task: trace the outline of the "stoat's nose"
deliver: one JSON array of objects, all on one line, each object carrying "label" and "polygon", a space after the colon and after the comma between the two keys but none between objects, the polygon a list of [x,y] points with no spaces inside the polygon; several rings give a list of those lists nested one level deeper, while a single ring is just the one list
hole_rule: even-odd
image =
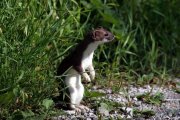
[{"label": "stoat's nose", "polygon": [[115,36],[113,34],[112,36],[112,40],[114,40]]},{"label": "stoat's nose", "polygon": [[109,37],[108,40],[111,40],[109,41],[114,40],[115,36],[111,33],[109,33]]}]

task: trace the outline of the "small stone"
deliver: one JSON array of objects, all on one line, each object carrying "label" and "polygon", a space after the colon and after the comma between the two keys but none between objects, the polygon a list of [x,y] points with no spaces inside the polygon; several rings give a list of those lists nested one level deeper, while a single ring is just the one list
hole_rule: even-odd
[{"label": "small stone", "polygon": [[63,112],[67,113],[68,115],[72,115],[76,113],[75,110],[68,110]]},{"label": "small stone", "polygon": [[106,92],[106,93],[111,94],[112,92],[112,90],[111,89],[107,89]]},{"label": "small stone", "polygon": [[90,118],[92,116],[94,116],[94,113],[89,113]]},{"label": "small stone", "polygon": [[100,114],[101,112],[102,115],[109,116],[109,111],[103,108],[99,107],[98,109]]},{"label": "small stone", "polygon": [[151,89],[150,85],[145,86],[146,89],[150,90]]},{"label": "small stone", "polygon": [[124,95],[124,93],[123,92],[119,92],[120,95]]},{"label": "small stone", "polygon": [[93,86],[92,89],[93,90],[97,90],[97,86]]},{"label": "small stone", "polygon": [[137,97],[134,97],[133,100],[136,101],[138,100]]},{"label": "small stone", "polygon": [[84,112],[84,116],[88,117],[86,116],[90,115],[86,112],[85,114]]},{"label": "small stone", "polygon": [[126,113],[124,114],[128,117],[126,118],[132,118],[133,114],[133,109],[129,107],[123,107],[121,109]]},{"label": "small stone", "polygon": [[91,118],[86,118],[86,120],[91,120]]}]

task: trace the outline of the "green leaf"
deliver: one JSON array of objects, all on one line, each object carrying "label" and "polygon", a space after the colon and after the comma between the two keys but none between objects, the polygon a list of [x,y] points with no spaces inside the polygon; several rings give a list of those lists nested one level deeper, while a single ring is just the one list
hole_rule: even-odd
[{"label": "green leaf", "polygon": [[104,103],[100,103],[99,111],[100,113],[105,115],[109,115],[109,113],[112,109],[113,111],[113,106],[110,104],[106,103],[102,102]]},{"label": "green leaf", "polygon": [[102,8],[100,9],[104,8],[104,6],[101,0],[90,0],[90,2],[98,8]]},{"label": "green leaf", "polygon": [[6,93],[5,93],[1,95],[0,96],[0,105],[5,105],[3,106],[9,105],[10,101],[11,103],[14,98],[15,97],[13,91],[11,91]]},{"label": "green leaf", "polygon": [[109,108],[108,104],[104,103],[100,103],[100,107],[101,107],[105,109],[109,110]]},{"label": "green leaf", "polygon": [[148,118],[155,115],[155,112],[151,110],[147,109],[145,110],[141,110],[135,109],[133,110],[134,116],[140,116],[141,117]]},{"label": "green leaf", "polygon": [[91,92],[87,91],[85,92],[85,96],[86,96],[90,98],[95,97],[100,97],[105,96],[105,93],[101,93],[96,91],[89,91]]},{"label": "green leaf", "polygon": [[147,103],[150,104],[160,105],[162,102],[164,98],[164,97],[163,93],[157,93],[154,95],[150,95],[149,93],[145,93],[141,95],[139,95],[138,94],[137,99],[142,100]]},{"label": "green leaf", "polygon": [[180,94],[180,88],[173,88],[173,89],[175,92]]},{"label": "green leaf", "polygon": [[16,120],[21,120],[33,117],[35,115],[34,112],[30,111],[32,110],[27,110],[25,111],[17,111],[13,113],[13,119]]},{"label": "green leaf", "polygon": [[102,114],[106,115],[107,117],[109,115],[109,111],[108,106],[106,103],[101,103],[99,108],[99,112]]},{"label": "green leaf", "polygon": [[31,117],[35,115],[31,110],[26,110],[28,111],[23,111],[21,112],[23,116],[23,118]]},{"label": "green leaf", "polygon": [[53,100],[49,99],[44,99],[42,103],[42,105],[46,108],[44,109],[48,109],[54,104]]},{"label": "green leaf", "polygon": [[15,96],[19,96],[18,95],[20,91],[19,85],[17,85],[14,89],[13,87],[13,92]]}]

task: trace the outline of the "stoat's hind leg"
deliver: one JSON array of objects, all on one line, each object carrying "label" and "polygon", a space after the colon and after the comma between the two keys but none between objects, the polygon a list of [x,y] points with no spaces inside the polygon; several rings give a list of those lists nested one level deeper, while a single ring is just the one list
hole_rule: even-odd
[{"label": "stoat's hind leg", "polygon": [[76,106],[77,105],[70,104],[70,107],[68,107],[72,110],[76,110],[75,111],[76,114],[81,113],[81,109]]},{"label": "stoat's hind leg", "polygon": [[82,101],[84,93],[84,87],[82,83],[80,82],[79,81],[79,86],[77,88],[78,94],[76,100],[77,106],[76,107],[80,109],[81,109],[82,112],[86,112],[90,110],[89,108],[85,106],[80,104],[81,100]]},{"label": "stoat's hind leg", "polygon": [[69,108],[74,110],[78,113],[81,112],[81,109],[77,107],[80,103],[83,97],[84,92],[84,88],[81,82],[81,78],[80,74],[73,69],[72,69],[67,73],[70,74],[66,77],[65,81],[66,85],[68,88],[70,100],[69,103]]},{"label": "stoat's hind leg", "polygon": [[89,108],[85,106],[81,105],[80,104],[81,100],[83,99],[84,91],[84,87],[81,81],[81,75],[73,69],[71,69],[68,74],[70,75],[66,77],[65,81],[66,85],[68,88],[70,100],[70,105],[69,103],[70,109],[74,109],[76,112],[77,113],[83,112],[85,111],[89,111]]},{"label": "stoat's hind leg", "polygon": [[71,109],[74,110],[75,110],[75,114],[86,113],[84,112],[89,112],[91,110],[89,108],[83,105],[78,105],[74,106],[71,106]]}]

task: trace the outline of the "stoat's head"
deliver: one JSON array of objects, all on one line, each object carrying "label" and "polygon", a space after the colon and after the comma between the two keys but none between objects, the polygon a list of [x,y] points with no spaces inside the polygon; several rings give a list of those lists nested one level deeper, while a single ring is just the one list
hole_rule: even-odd
[{"label": "stoat's head", "polygon": [[92,38],[94,42],[104,43],[112,41],[114,39],[114,35],[112,33],[105,29],[101,27],[97,28],[92,31]]}]

